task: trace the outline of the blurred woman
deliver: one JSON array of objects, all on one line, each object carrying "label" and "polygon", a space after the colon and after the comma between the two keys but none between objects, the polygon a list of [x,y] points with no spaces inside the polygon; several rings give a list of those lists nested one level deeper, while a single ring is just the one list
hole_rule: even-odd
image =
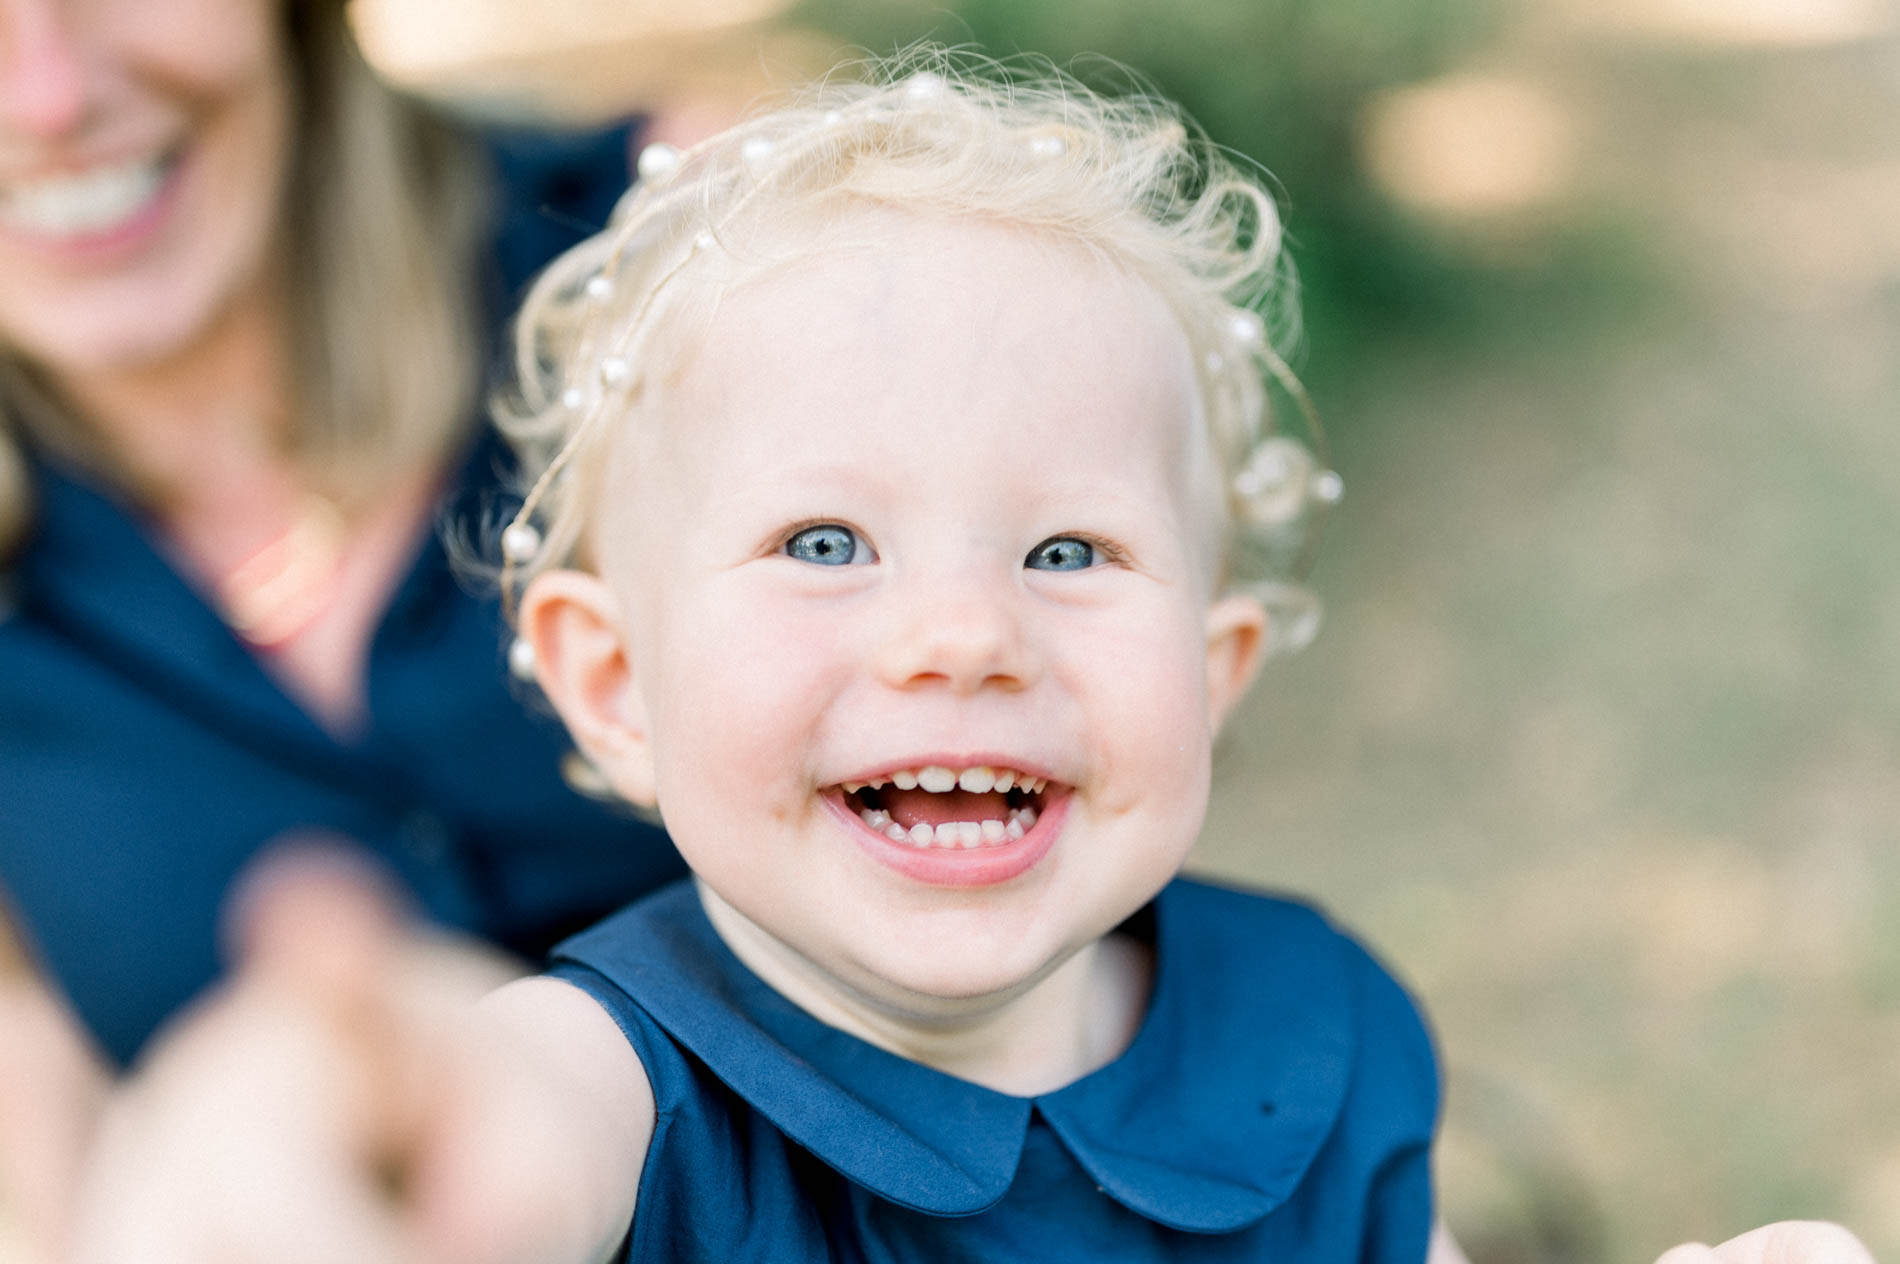
[{"label": "blurred woman", "polygon": [[0,892],[47,992],[9,985],[44,1039],[32,1056],[62,1061],[82,1102],[89,1046],[121,1063],[216,971],[218,909],[233,876],[272,841],[302,834],[346,838],[392,869],[433,917],[531,957],[559,936],[681,870],[662,833],[574,792],[558,730],[524,711],[507,680],[506,649],[493,602],[456,586],[435,536],[444,505],[477,509],[501,496],[499,456],[473,437],[494,312],[551,255],[601,223],[628,177],[624,130],[561,143],[482,146],[380,86],[353,50],[339,0],[0,0],[0,728]]}]

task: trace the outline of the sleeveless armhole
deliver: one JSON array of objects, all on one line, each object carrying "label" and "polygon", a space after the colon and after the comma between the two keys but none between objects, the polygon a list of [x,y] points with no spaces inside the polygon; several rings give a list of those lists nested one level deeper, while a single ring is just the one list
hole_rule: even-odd
[{"label": "sleeveless armhole", "polygon": [[1442,1089],[1435,1041],[1419,1005],[1404,985],[1364,946],[1346,936],[1354,962],[1363,1037],[1359,1091],[1365,1109],[1384,1114],[1395,1124],[1396,1144],[1372,1175],[1367,1192],[1363,1264],[1411,1264],[1426,1259],[1435,1217],[1435,1192],[1431,1167],[1431,1152],[1442,1108]]},{"label": "sleeveless armhole", "polygon": [[653,1131],[644,1157],[633,1216],[627,1232],[612,1259],[617,1264],[636,1257],[631,1252],[641,1223],[641,1208],[649,1203],[648,1192],[662,1177],[665,1147],[673,1124],[690,1089],[691,1076],[683,1065],[677,1047],[643,1010],[619,987],[594,968],[564,959],[551,965],[544,974],[578,988],[603,1008],[623,1034],[646,1071],[653,1092],[655,1111]]}]

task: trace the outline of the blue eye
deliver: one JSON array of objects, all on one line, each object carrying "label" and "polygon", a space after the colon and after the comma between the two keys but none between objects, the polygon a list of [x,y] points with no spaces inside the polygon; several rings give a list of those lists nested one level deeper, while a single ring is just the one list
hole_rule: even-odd
[{"label": "blue eye", "polygon": [[791,536],[784,545],[785,554],[798,560],[817,565],[837,566],[870,560],[869,551],[851,529],[837,524],[821,524],[802,529]]},{"label": "blue eye", "polygon": [[1025,566],[1032,569],[1067,571],[1088,569],[1097,561],[1097,549],[1089,542],[1073,537],[1055,537],[1043,542],[1030,551],[1025,560]]}]

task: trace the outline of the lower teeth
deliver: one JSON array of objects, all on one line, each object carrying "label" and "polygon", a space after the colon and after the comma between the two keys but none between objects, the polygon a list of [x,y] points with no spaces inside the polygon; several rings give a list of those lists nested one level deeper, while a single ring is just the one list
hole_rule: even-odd
[{"label": "lower teeth", "polygon": [[921,822],[907,829],[881,810],[860,810],[859,815],[868,827],[892,840],[918,848],[965,849],[996,845],[1022,838],[1036,822],[1037,814],[1032,806],[1011,811],[1007,821],[991,819],[975,822],[946,822],[933,826]]}]

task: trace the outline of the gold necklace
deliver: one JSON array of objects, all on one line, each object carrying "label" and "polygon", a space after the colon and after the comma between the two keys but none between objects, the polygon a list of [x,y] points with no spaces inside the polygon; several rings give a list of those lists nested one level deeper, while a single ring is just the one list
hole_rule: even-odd
[{"label": "gold necklace", "polygon": [[278,648],[309,626],[333,599],[342,566],[345,534],[343,517],[333,502],[312,492],[304,497],[296,517],[285,530],[228,573],[217,585],[218,600],[228,622],[243,640],[257,649]]}]

